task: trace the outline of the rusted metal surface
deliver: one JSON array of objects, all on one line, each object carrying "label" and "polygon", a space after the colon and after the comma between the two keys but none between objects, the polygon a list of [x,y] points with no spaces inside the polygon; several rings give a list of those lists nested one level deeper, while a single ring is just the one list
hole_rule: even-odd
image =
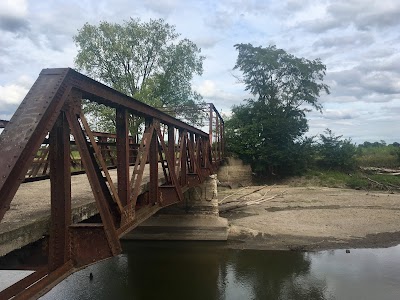
[{"label": "rusted metal surface", "polygon": [[180,185],[185,187],[188,183],[187,174],[188,173],[187,166],[187,130],[182,130],[180,136],[181,141],[180,144],[180,152],[179,156],[181,161],[180,162]]},{"label": "rusted metal surface", "polygon": [[74,271],[74,267],[72,261],[69,261],[57,269],[53,271],[49,272],[44,276],[39,279],[39,281],[34,282],[32,285],[26,288],[21,291],[12,299],[14,300],[37,299],[52,288],[55,285],[65,278]]},{"label": "rusted metal surface", "polygon": [[117,108],[116,113],[116,132],[117,154],[117,171],[118,193],[120,200],[125,207],[128,203],[128,199],[130,198],[129,173],[129,141],[128,118],[128,111],[124,108]]},{"label": "rusted metal surface", "polygon": [[54,271],[65,263],[70,259],[70,242],[68,228],[71,224],[72,215],[71,214],[71,175],[69,159],[70,155],[69,138],[70,132],[65,112],[61,112],[50,133],[50,172],[51,194],[51,220],[48,262],[50,271]]},{"label": "rusted metal surface", "polygon": [[[49,161],[48,150],[49,142],[47,138],[46,138],[37,152],[25,176],[24,182],[29,182],[49,179]],[[119,168],[117,163],[118,151],[121,151],[121,146],[117,145],[117,134],[98,132],[92,132],[92,135],[97,139],[96,143],[99,147],[108,169]],[[77,150],[75,141],[71,140],[70,143],[71,148],[70,157],[71,174],[75,175],[84,173],[84,167],[81,158],[75,154],[74,154]],[[128,163],[131,164],[135,161],[139,144],[135,143],[133,137],[129,135],[127,144],[128,150]]]},{"label": "rusted metal surface", "polygon": [[82,158],[98,209],[104,226],[104,230],[112,253],[117,256],[121,251],[121,247],[116,232],[115,226],[116,222],[115,207],[112,207],[111,194],[107,187],[102,175],[99,167],[96,168],[96,161],[93,153],[90,149],[83,131],[78,121],[78,116],[71,113],[67,114],[68,123],[70,124],[72,133],[75,139]]},{"label": "rusted metal surface", "polygon": [[[158,179],[158,145],[157,138],[155,130],[153,130],[150,140],[149,151],[149,160],[150,174],[149,193],[150,204],[155,204],[159,198]],[[155,126],[159,126],[158,122],[157,124],[156,122]]]},{"label": "rusted metal surface", "polygon": [[28,178],[37,177],[41,175],[47,175],[47,172],[49,164],[49,153],[48,144],[40,148],[37,156],[32,163],[31,167],[27,175]]},{"label": "rusted metal surface", "polygon": [[20,105],[0,136],[0,147],[1,151],[0,170],[0,221],[8,209],[11,201],[19,185],[24,179],[26,173],[41,143],[54,124],[55,120],[58,116],[68,94],[70,89],[66,77],[70,69],[65,69],[55,74],[51,73],[45,76],[41,74],[32,87],[25,98]]},{"label": "rusted metal surface", "polygon": [[213,104],[209,102],[209,142],[211,149],[211,154],[212,160],[217,166],[223,160],[224,148],[224,123],[223,119]]},{"label": "rusted metal surface", "polygon": [[[146,129],[143,135],[141,143],[139,148],[139,152],[135,163],[130,182],[131,196],[128,202],[129,209],[129,215],[134,214],[136,203],[140,192],[140,188],[142,183],[144,170],[148,159],[150,149],[149,145],[152,138],[154,131],[154,127],[149,125]],[[134,216],[129,216],[132,218]]]},{"label": "rusted metal surface", "polygon": [[120,106],[127,108],[134,114],[141,117],[157,119],[163,122],[163,124],[175,126],[175,127],[185,129],[194,133],[207,137],[206,133],[175,118],[159,110],[121,93],[114,90],[80,73],[73,71],[73,86],[83,91],[83,98],[111,107],[116,108]]},{"label": "rusted metal surface", "polygon": [[[168,151],[170,149],[174,151],[173,149],[167,147],[165,143],[159,128],[156,128],[156,132],[158,136],[159,140],[159,149],[163,149],[160,152],[160,160],[162,160],[162,165],[164,169],[165,178],[167,187],[164,185],[160,188],[166,187],[170,188],[176,193],[176,197],[171,197],[167,198],[160,195],[160,203],[164,206],[168,204],[172,204],[178,202],[183,201],[183,193],[176,174],[174,170],[174,161]],[[171,200],[171,203],[167,203],[166,200]]]},{"label": "rusted metal surface", "polygon": [[[19,299],[28,299],[76,268],[121,253],[119,238],[163,207],[183,201],[183,190],[200,183],[213,172],[223,158],[223,120],[213,105],[209,105],[209,130],[208,134],[156,109],[118,92],[71,69],[44,69],[0,137],[0,221],[7,210],[17,189],[26,176],[35,177],[49,174],[51,181],[51,223],[48,254],[48,264],[41,273],[33,275],[0,294],[1,299],[7,299],[15,295]],[[86,172],[100,216],[96,222],[71,224],[71,172],[83,167]],[[91,129],[82,110],[82,98],[115,109],[115,133],[99,133]],[[129,136],[129,122],[138,117],[145,119],[146,123],[141,132],[137,132],[138,139]],[[142,190],[143,175],[146,165],[150,168],[150,180],[147,191]],[[118,184],[114,183],[108,171],[110,165],[117,165]]]},{"label": "rusted metal surface", "polygon": [[75,224],[70,227],[71,239],[71,245],[72,259],[76,267],[84,266],[92,263],[115,255],[108,246],[108,239],[105,234],[105,230],[101,224]]}]

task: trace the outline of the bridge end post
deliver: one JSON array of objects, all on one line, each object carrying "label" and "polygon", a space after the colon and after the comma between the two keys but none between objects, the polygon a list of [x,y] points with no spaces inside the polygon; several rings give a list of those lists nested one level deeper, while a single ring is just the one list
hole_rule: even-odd
[{"label": "bridge end post", "polygon": [[71,209],[71,188],[70,153],[70,132],[65,112],[61,112],[54,125],[49,135],[50,161],[51,206],[51,222],[49,242],[49,270],[53,271],[63,265],[71,258],[70,247],[70,241],[68,229],[72,222]]}]

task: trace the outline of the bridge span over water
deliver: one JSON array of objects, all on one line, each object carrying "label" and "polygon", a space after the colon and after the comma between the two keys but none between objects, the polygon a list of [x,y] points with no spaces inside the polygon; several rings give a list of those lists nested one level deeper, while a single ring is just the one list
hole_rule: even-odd
[{"label": "bridge span over water", "polygon": [[[183,201],[185,191],[204,182],[207,177],[215,172],[224,157],[224,121],[211,103],[207,109],[208,134],[161,111],[116,91],[69,68],[61,69],[44,69],[9,122],[2,122],[3,131],[0,136],[0,222],[4,219],[13,219],[10,208],[16,194],[25,199],[30,197],[30,189],[35,189],[35,185],[20,187],[23,182],[49,178],[47,189],[50,200],[50,225],[47,240],[47,261],[33,273],[1,292],[0,299],[30,299],[72,272],[89,264],[121,253],[120,238],[162,208]],[[98,214],[84,221],[80,218],[71,218],[73,209],[71,188],[74,174],[86,174]],[[110,108],[115,114],[115,127],[112,132],[100,133],[92,130],[82,108],[83,101],[95,102]],[[129,123],[143,121],[136,138],[129,136]]]}]

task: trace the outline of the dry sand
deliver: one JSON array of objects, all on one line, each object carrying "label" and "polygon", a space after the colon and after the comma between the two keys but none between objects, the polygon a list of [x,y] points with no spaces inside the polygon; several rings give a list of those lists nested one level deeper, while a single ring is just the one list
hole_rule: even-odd
[{"label": "dry sand", "polygon": [[241,199],[242,202],[261,198],[270,199],[260,204],[252,205],[229,211],[220,214],[229,220],[230,227],[229,240],[230,246],[237,248],[275,249],[304,250],[315,250],[344,248],[387,247],[400,243],[400,194],[395,194],[320,187],[291,187],[283,185],[267,187],[255,193],[249,194],[258,187],[253,186],[245,189],[228,190],[220,191],[218,197],[220,201],[232,193],[237,193],[236,195],[226,198],[224,203],[244,195],[251,194]]}]

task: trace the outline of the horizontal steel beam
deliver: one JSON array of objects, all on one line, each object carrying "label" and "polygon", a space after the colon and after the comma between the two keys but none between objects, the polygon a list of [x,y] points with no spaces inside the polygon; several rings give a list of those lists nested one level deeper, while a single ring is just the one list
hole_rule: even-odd
[{"label": "horizontal steel beam", "polygon": [[68,71],[67,79],[70,80],[72,87],[76,88],[82,91],[82,97],[91,101],[106,105],[107,106],[116,108],[121,106],[126,108],[136,115],[147,118],[157,118],[161,123],[185,130],[201,136],[207,136],[207,133],[204,132],[177,119],[157,109],[126,95],[111,88],[80,73],[70,68],[62,69],[43,69],[40,75],[58,75]]}]

